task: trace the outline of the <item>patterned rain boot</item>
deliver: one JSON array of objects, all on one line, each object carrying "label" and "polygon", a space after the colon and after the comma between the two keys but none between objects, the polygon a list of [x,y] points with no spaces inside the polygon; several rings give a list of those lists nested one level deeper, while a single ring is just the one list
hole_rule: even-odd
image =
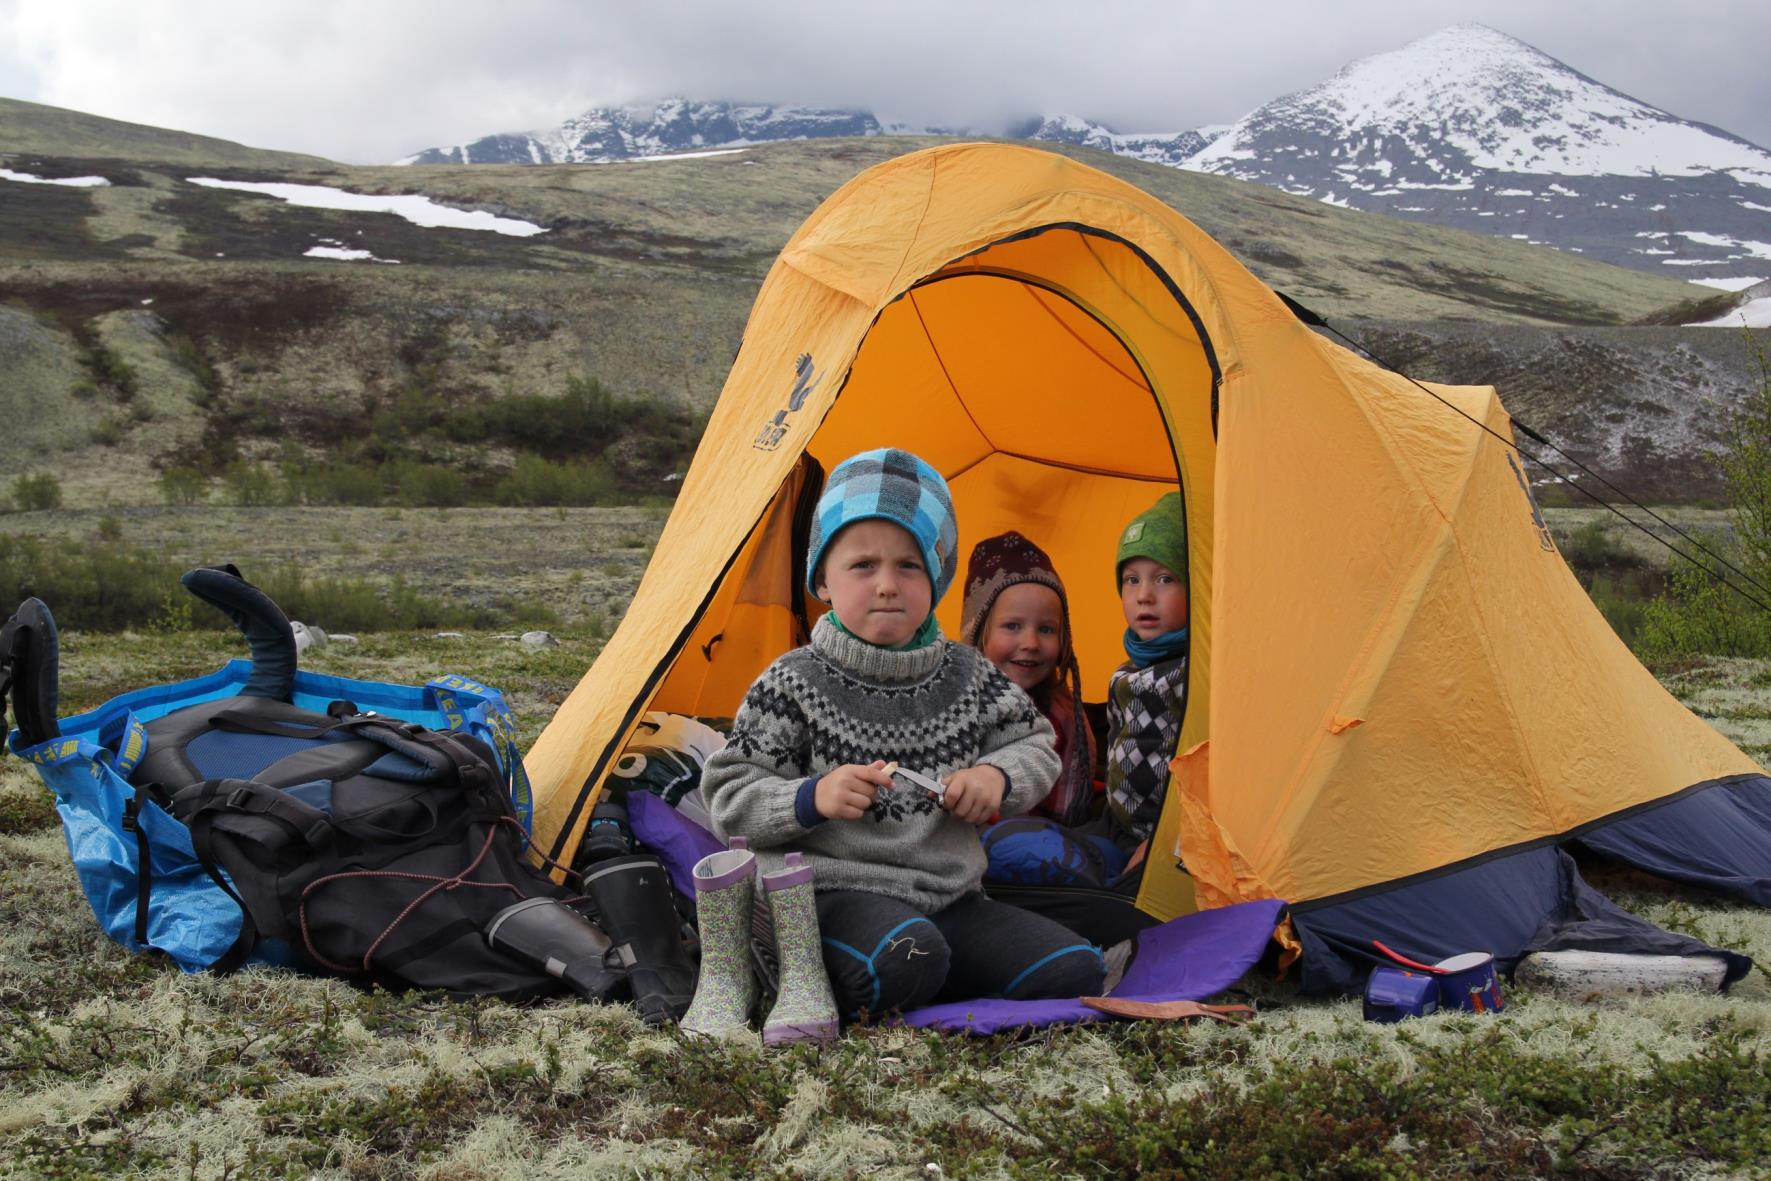
[{"label": "patterned rain boot", "polygon": [[751,922],[755,885],[755,856],[744,847],[744,838],[734,838],[730,849],[705,856],[693,868],[701,946],[699,976],[693,1000],[680,1025],[685,1033],[720,1038],[750,1037],[749,1016],[758,992],[750,957]]},{"label": "patterned rain boot", "polygon": [[822,955],[810,866],[803,865],[800,853],[787,853],[784,869],[762,876],[762,886],[772,911],[779,959],[779,986],[776,1002],[764,1023],[763,1044],[773,1046],[808,1040],[832,1041],[839,1032],[839,1019]]}]

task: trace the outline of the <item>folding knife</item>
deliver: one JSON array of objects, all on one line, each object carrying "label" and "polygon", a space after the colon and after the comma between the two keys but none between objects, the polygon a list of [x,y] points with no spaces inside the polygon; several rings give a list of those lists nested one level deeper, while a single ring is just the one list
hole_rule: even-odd
[{"label": "folding knife", "polygon": [[935,779],[920,773],[894,764],[889,773],[927,791],[937,799],[944,802],[947,787]]}]

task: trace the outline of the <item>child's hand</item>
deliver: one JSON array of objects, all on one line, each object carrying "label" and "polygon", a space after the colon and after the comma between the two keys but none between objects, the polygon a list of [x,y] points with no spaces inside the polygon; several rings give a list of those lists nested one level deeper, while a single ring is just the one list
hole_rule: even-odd
[{"label": "child's hand", "polygon": [[1007,788],[1007,775],[998,768],[990,765],[980,765],[955,772],[944,781],[947,789],[943,803],[945,808],[962,821],[974,825],[983,823],[998,811]]},{"label": "child's hand", "polygon": [[855,820],[866,814],[871,807],[879,790],[892,786],[891,776],[884,770],[886,764],[882,759],[866,766],[850,764],[837,767],[820,778],[814,790],[814,807],[818,814],[828,819]]}]

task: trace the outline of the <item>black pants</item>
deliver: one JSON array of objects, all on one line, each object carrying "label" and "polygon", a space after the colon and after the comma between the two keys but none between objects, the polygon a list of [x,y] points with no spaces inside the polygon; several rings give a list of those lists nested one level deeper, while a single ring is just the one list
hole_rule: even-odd
[{"label": "black pants", "polygon": [[987,997],[1022,999],[1097,995],[1105,971],[1098,948],[1051,919],[971,893],[937,914],[926,915],[906,903],[877,894],[834,890],[816,894],[824,960],[839,1009],[845,1019],[907,1009],[934,1001]]}]

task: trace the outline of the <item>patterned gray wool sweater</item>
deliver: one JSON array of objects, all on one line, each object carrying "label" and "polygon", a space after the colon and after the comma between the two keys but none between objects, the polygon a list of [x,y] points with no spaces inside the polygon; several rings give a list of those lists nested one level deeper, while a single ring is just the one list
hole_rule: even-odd
[{"label": "patterned gray wool sweater", "polygon": [[708,760],[701,783],[720,836],[745,835],[755,850],[801,850],[819,890],[856,890],[891,896],[931,914],[979,889],[986,860],[975,829],[947,812],[926,791],[904,784],[879,793],[869,813],[856,820],[822,820],[807,827],[795,807],[802,785],[841,765],[890,760],[939,780],[965,767],[988,763],[1006,773],[1009,786],[1000,810],[1003,816],[1023,812],[1048,793],[1060,768],[1051,727],[1029,699],[975,649],[944,639],[912,651],[892,651],[867,644],[820,618],[809,643],[780,657],[754,682],[737,714],[727,745]]}]

